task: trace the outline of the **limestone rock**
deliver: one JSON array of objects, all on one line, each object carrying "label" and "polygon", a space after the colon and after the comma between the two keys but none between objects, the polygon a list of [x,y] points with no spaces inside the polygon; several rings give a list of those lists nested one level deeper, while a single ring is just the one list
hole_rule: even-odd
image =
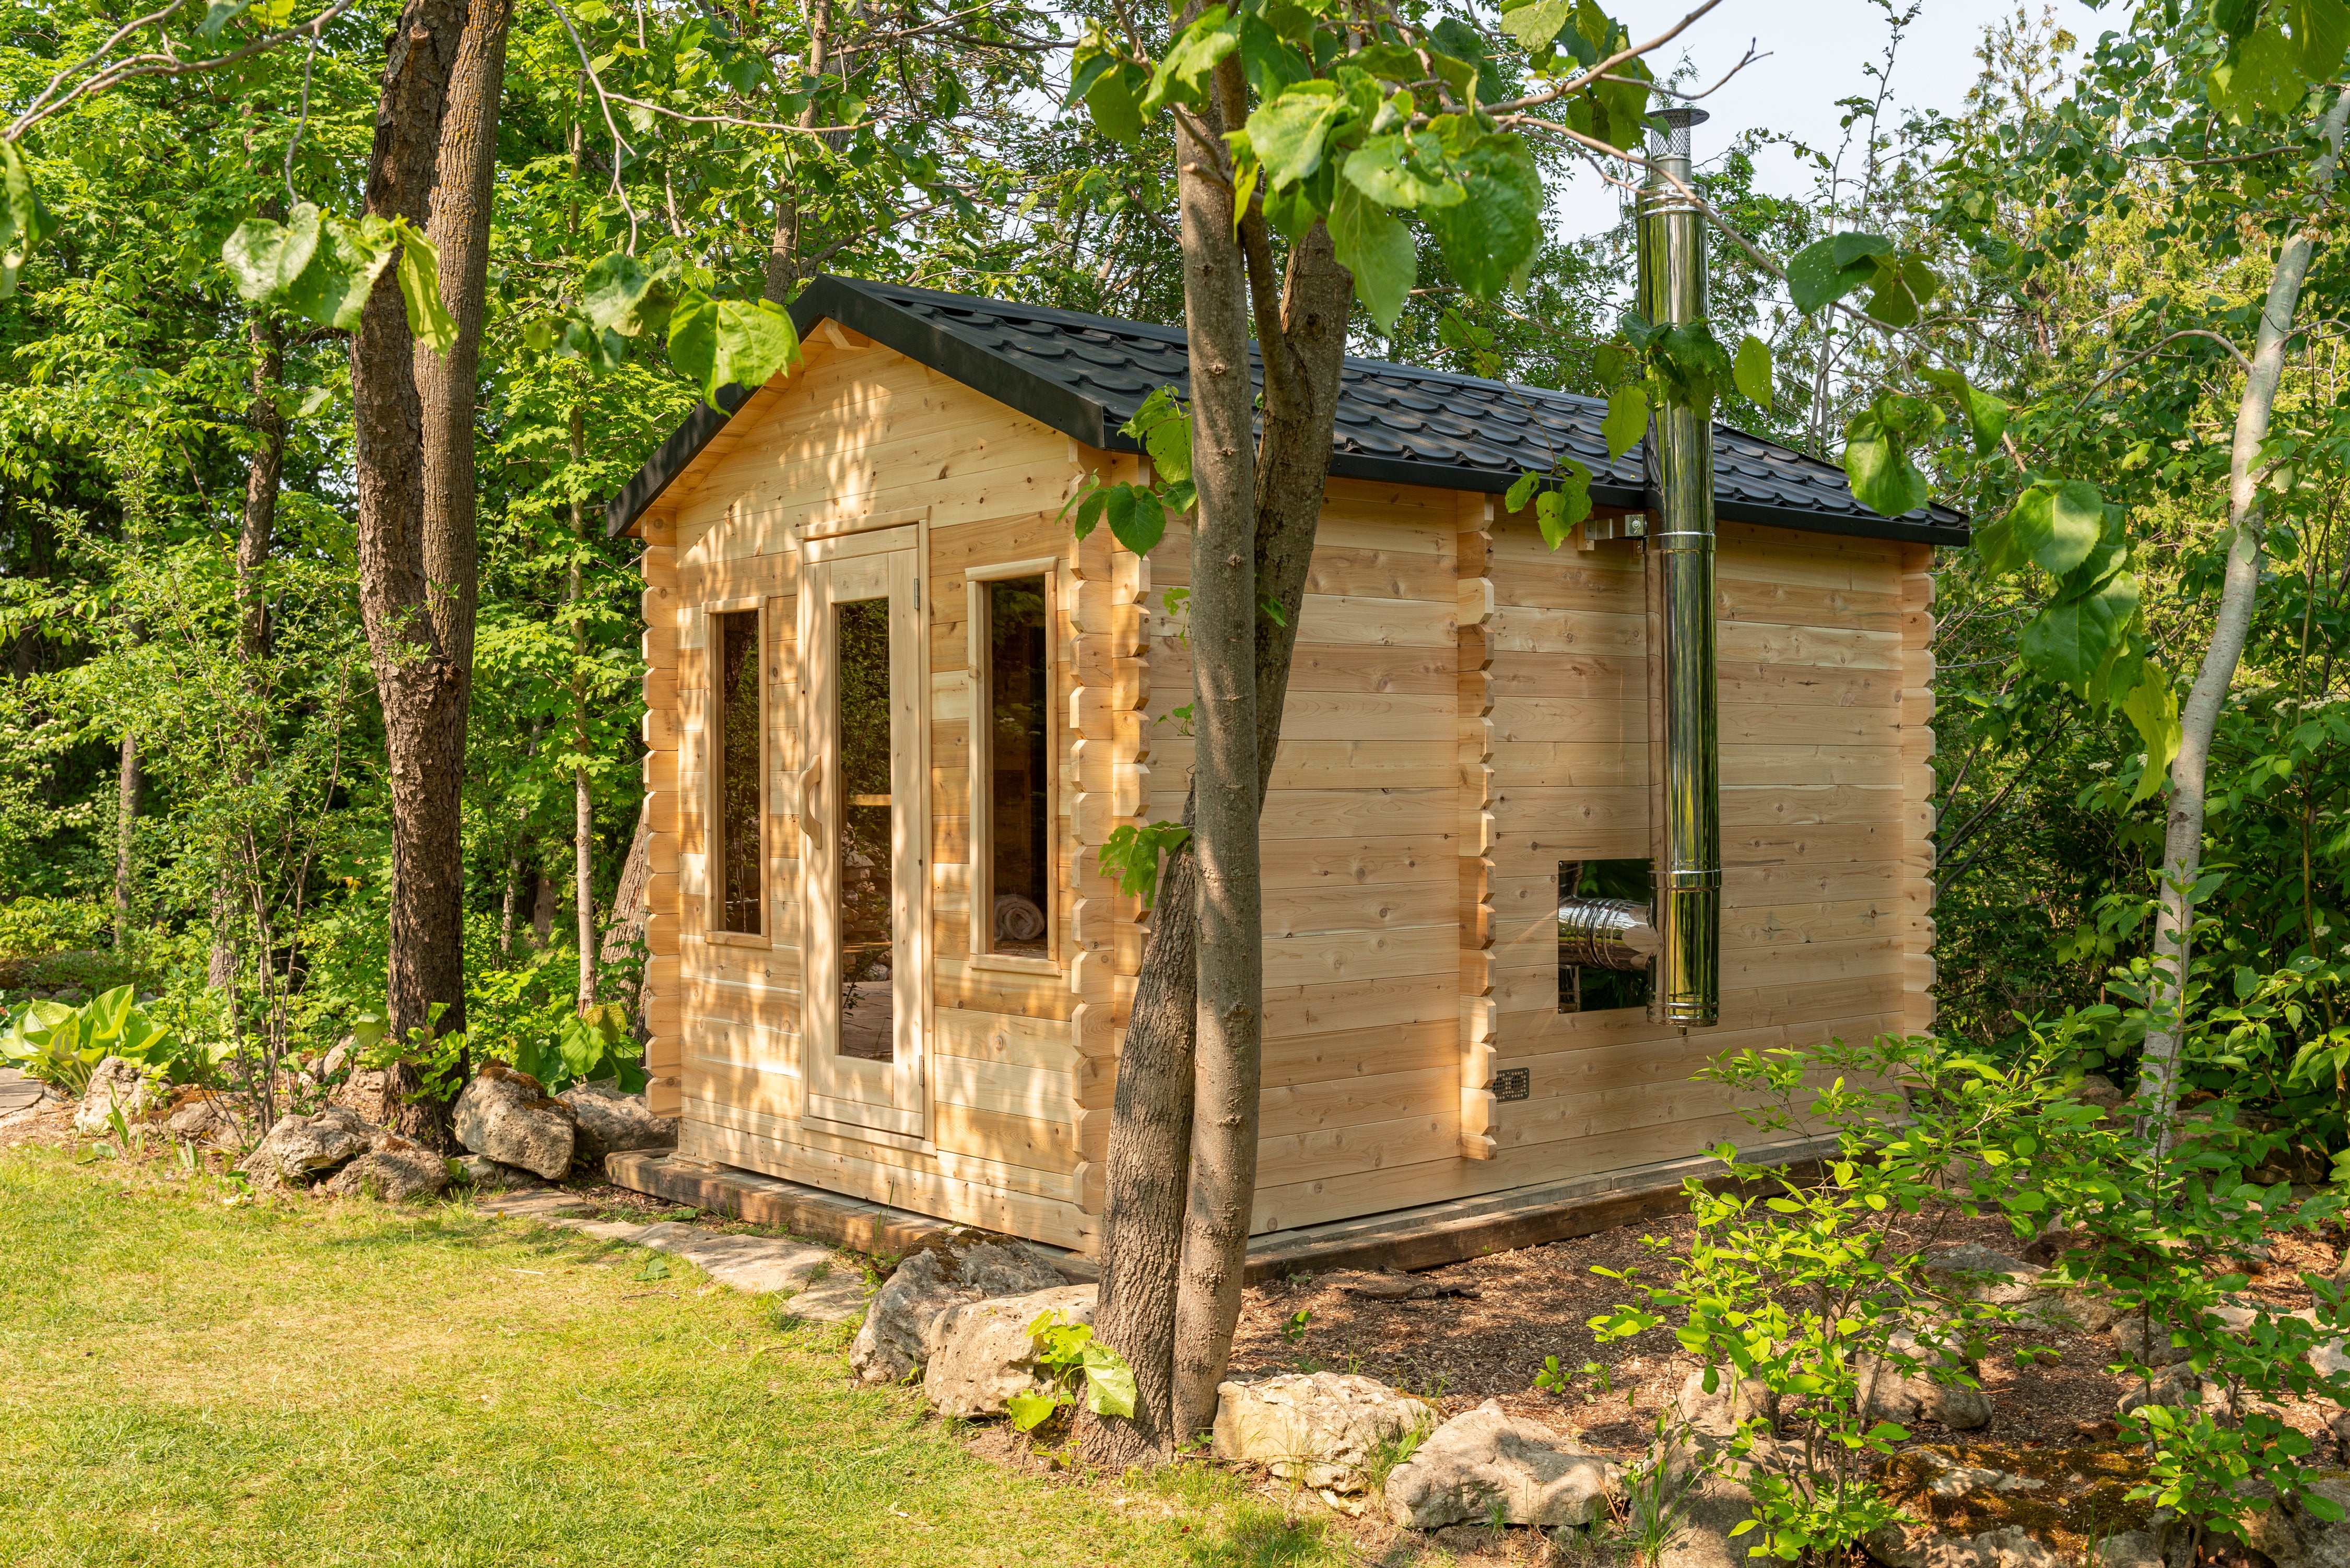
[{"label": "limestone rock", "polygon": [[1539,1426],[1512,1419],[1493,1399],[1437,1428],[1409,1460],[1390,1471],[1384,1490],[1389,1515],[1399,1526],[1424,1529],[1489,1519],[1497,1503],[1508,1522],[1545,1527],[1586,1525],[1606,1511],[1607,1491],[1620,1480],[1620,1467],[1602,1456],[1577,1451],[1566,1439]]},{"label": "limestone rock", "polygon": [[494,1191],[536,1185],[539,1179],[536,1173],[482,1156],[470,1154],[456,1158],[454,1179],[479,1191]]},{"label": "limestone rock", "polygon": [[450,1185],[447,1159],[396,1134],[384,1130],[374,1135],[367,1152],[351,1160],[324,1185],[325,1190],[339,1196],[371,1195],[387,1203],[400,1203],[414,1197],[435,1195]]},{"label": "limestone rock", "polygon": [[306,1185],[312,1177],[327,1173],[367,1152],[379,1130],[356,1114],[340,1106],[330,1106],[314,1115],[282,1116],[239,1168],[263,1191]]},{"label": "limestone rock", "polygon": [[137,1064],[109,1054],[93,1071],[72,1122],[75,1131],[99,1137],[111,1131],[114,1113],[119,1111],[127,1126],[140,1123],[155,1109],[156,1096],[152,1084]]},{"label": "limestone rock", "polygon": [[2107,1538],[2100,1544],[2096,1568],[2163,1568],[2165,1560],[2154,1533],[2146,1530],[2121,1532]]},{"label": "limestone rock", "polygon": [[1979,1244],[1970,1243],[1926,1257],[1922,1262],[1923,1270],[1951,1288],[1960,1289],[1972,1299],[1994,1304],[2022,1305],[2039,1295],[2037,1282],[2044,1270]]},{"label": "limestone rock", "polygon": [[1681,1500],[1679,1533],[1659,1555],[1656,1568],[1765,1568],[1774,1560],[1749,1557],[1757,1538],[1753,1531],[1733,1539],[1730,1532],[1755,1515],[1752,1500],[1745,1489],[1727,1478],[1703,1473]]},{"label": "limestone rock", "polygon": [[2106,1075],[2096,1074],[2085,1074],[2074,1087],[2074,1097],[2082,1103],[2110,1112],[2125,1103],[2126,1094]]},{"label": "limestone rock", "polygon": [[574,1158],[598,1169],[607,1155],[642,1149],[676,1147],[678,1141],[678,1118],[652,1116],[644,1096],[621,1094],[614,1085],[602,1083],[577,1084],[556,1097],[572,1109],[577,1130]]},{"label": "limestone rock", "polygon": [[244,1141],[243,1123],[228,1096],[201,1088],[188,1091],[176,1101],[165,1122],[166,1131],[175,1138],[216,1147],[234,1148]]},{"label": "limestone rock", "polygon": [[1739,1378],[1729,1368],[1715,1369],[1716,1390],[1709,1395],[1704,1389],[1705,1367],[1689,1373],[1676,1400],[1683,1417],[1700,1433],[1722,1438],[1733,1435],[1743,1421],[1757,1416],[1764,1417],[1775,1432],[1779,1415],[1779,1398],[1762,1380],[1752,1377]]},{"label": "limestone rock", "polygon": [[1053,1288],[1066,1282],[1045,1255],[1024,1242],[966,1231],[951,1235],[939,1245],[920,1250],[903,1260],[874,1297],[848,1355],[858,1380],[870,1386],[900,1382],[931,1358],[931,1333],[940,1316],[950,1308],[998,1296],[1023,1294]]},{"label": "limestone rock", "polygon": [[2029,1535],[2020,1525],[1965,1537],[1947,1535],[1897,1522],[1870,1532],[1861,1542],[1871,1558],[1885,1568],[2061,1568],[2064,1560],[2053,1548]]},{"label": "limestone rock", "polygon": [[1417,1428],[1433,1428],[1437,1415],[1430,1406],[1366,1376],[1318,1372],[1282,1375],[1253,1383],[1222,1383],[1213,1430],[1213,1455],[1219,1461],[1260,1464],[1279,1479],[1301,1480],[1308,1487],[1352,1493],[1363,1487],[1362,1469],[1375,1450]]},{"label": "limestone rock", "polygon": [[[2350,1568],[2350,1521],[2328,1521],[2318,1518],[2297,1501],[2281,1507],[2271,1507],[2248,1515],[2241,1534],[2246,1544],[2272,1561],[2278,1568]],[[2310,1480],[2307,1489],[2329,1500],[2340,1509],[2350,1512],[2350,1480],[2328,1478]]]},{"label": "limestone rock", "polygon": [[932,1350],[925,1364],[922,1387],[926,1398],[941,1414],[966,1417],[1002,1415],[1013,1395],[1050,1387],[1051,1377],[1037,1366],[1028,1327],[1042,1314],[1058,1311],[1066,1323],[1091,1324],[1097,1294],[1097,1285],[1062,1285],[1027,1294],[998,1297],[951,1306],[940,1315],[931,1335]]},{"label": "limestone rock", "polygon": [[1994,1413],[1991,1399],[1982,1389],[1938,1380],[1934,1373],[1953,1378],[1967,1369],[1953,1357],[1921,1343],[1914,1332],[1899,1329],[1887,1337],[1888,1347],[1906,1354],[1918,1363],[1919,1370],[1907,1374],[1893,1359],[1864,1355],[1857,1363],[1863,1417],[1907,1425],[1924,1418],[1955,1430],[1972,1430],[1989,1424]]},{"label": "limestone rock", "polygon": [[511,1165],[520,1166],[551,1180],[566,1175],[571,1164],[577,1137],[576,1119],[570,1106],[547,1096],[538,1080],[494,1060],[486,1062],[459,1096],[453,1112],[457,1138],[469,1150]]}]

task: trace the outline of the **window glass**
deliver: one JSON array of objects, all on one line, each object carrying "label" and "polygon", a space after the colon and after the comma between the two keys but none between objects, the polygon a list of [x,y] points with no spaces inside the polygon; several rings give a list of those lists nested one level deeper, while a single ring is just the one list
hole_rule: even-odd
[{"label": "window glass", "polygon": [[756,934],[763,930],[760,801],[761,761],[759,613],[750,610],[713,615],[719,687],[717,706],[719,794],[714,850],[721,885],[722,930]]},{"label": "window glass", "polygon": [[1048,649],[1045,579],[1040,576],[984,583],[988,804],[983,864],[992,918],[991,950],[1012,956],[1049,957],[1051,877]]},{"label": "window glass", "polygon": [[889,600],[878,597],[836,605],[841,808],[838,850],[842,992],[839,1050],[842,1054],[875,1061],[891,1061],[894,1051],[894,923],[892,919],[891,686]]}]

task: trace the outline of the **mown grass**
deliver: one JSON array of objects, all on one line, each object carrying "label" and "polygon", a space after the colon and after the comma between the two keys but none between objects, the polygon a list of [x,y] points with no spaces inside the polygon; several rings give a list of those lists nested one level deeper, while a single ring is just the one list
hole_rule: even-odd
[{"label": "mown grass", "polygon": [[485,1219],[457,1205],[401,1211],[366,1202],[225,1207],[209,1180],[182,1187],[41,1150],[0,1150],[0,1562],[13,1565],[667,1564],[1336,1564],[1350,1558],[1343,1539],[1247,1496],[1223,1477],[1082,1488],[1012,1475],[975,1456],[906,1390],[850,1390],[842,1353],[848,1330],[790,1324],[773,1305],[717,1289],[680,1262],[664,1281],[642,1280],[644,1252]]}]

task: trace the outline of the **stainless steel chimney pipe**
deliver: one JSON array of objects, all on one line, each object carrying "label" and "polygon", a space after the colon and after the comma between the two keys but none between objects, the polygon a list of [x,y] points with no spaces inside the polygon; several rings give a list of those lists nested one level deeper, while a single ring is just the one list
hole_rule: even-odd
[{"label": "stainless steel chimney pipe", "polygon": [[[1655,894],[1651,919],[1659,940],[1651,972],[1649,1016],[1656,1023],[1689,1027],[1713,1025],[1719,1018],[1721,866],[1720,836],[1712,441],[1710,417],[1684,408],[1654,407],[1645,456],[1648,520],[1645,541],[1651,846]],[[1690,128],[1708,118],[1703,110],[1674,107],[1659,114],[1668,130],[1651,135],[1651,168],[1637,203],[1638,309],[1651,324],[1689,323],[1706,314],[1702,215],[1679,187],[1690,179]]]}]

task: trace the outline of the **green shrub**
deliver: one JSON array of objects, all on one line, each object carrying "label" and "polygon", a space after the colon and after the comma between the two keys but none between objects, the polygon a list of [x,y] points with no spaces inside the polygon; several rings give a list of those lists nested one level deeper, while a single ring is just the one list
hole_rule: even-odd
[{"label": "green shrub", "polygon": [[225,1048],[191,1044],[140,1010],[128,985],[109,990],[78,1008],[55,1002],[32,1002],[17,1012],[5,1035],[0,1035],[0,1057],[32,1076],[77,1094],[85,1089],[95,1068],[109,1056],[120,1057],[178,1084],[211,1081]]},{"label": "green shrub", "polygon": [[98,948],[110,941],[111,921],[109,913],[96,901],[23,897],[0,905],[0,959],[33,958],[71,950]]}]

